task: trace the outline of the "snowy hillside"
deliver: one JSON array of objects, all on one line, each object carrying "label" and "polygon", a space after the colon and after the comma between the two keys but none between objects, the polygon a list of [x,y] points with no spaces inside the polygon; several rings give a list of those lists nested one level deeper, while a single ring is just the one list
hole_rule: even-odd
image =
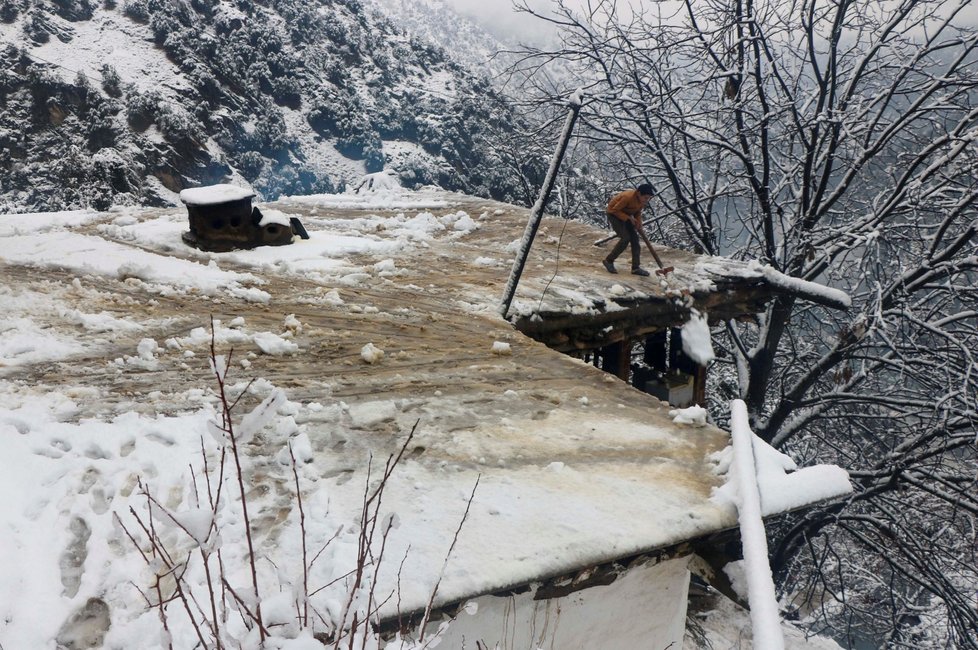
[{"label": "snowy hillside", "polygon": [[[508,59],[498,56],[501,50],[511,49],[516,45],[515,41],[502,41],[484,28],[458,13],[442,0],[368,0],[409,33],[421,39],[437,43],[450,52],[456,61],[475,70],[486,69],[493,75],[502,71]],[[509,10],[508,6],[500,7],[500,11]]]},{"label": "snowy hillside", "polygon": [[[524,12],[517,13],[511,0],[502,0],[487,4],[491,11],[482,10],[476,16],[461,13],[445,0],[366,0],[413,36],[439,44],[449,52],[453,60],[474,70],[487,73],[498,90],[517,101],[526,96],[527,70],[518,71],[521,52],[527,47],[558,47],[559,37],[553,26]],[[573,87],[579,74],[567,62],[551,62],[545,75],[552,80],[564,80],[567,87]],[[532,7],[546,14],[547,2],[533,2]],[[537,121],[538,115],[525,116],[532,121]],[[544,76],[537,71],[537,83]]]},{"label": "snowy hillside", "polygon": [[457,13],[441,0],[369,0],[374,6],[415,37],[439,44],[447,50],[453,52],[456,59],[472,67],[486,65],[501,44],[483,29]]},{"label": "snowy hillside", "polygon": [[366,173],[388,168],[408,186],[429,184],[502,199],[519,200],[516,183],[494,149],[500,135],[510,130],[514,117],[486,82],[452,61],[447,51],[417,37],[356,0],[283,0],[266,4],[202,0],[184,3],[143,0],[120,2],[18,0],[4,3],[0,18],[0,207],[6,211],[47,210],[81,207],[105,208],[111,204],[170,205],[183,187],[223,180],[248,181],[264,198],[340,189]]}]

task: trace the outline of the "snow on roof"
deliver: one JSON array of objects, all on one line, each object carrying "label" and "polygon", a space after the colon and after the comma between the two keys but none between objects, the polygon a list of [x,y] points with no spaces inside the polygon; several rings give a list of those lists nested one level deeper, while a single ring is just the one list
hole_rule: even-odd
[{"label": "snow on roof", "polygon": [[807,300],[838,309],[848,309],[851,305],[851,299],[844,291],[784,274],[769,265],[763,264],[756,260],[752,260],[744,267],[733,269],[726,265],[719,265],[712,261],[701,264],[699,268],[703,271],[745,278],[763,277],[772,288],[797,295]]},{"label": "snow on roof", "polygon": [[278,210],[270,209],[261,210],[262,217],[257,225],[261,227],[272,224],[276,224],[288,227],[291,223],[289,215],[286,214]]},{"label": "snow on roof", "polygon": [[[496,313],[511,261],[506,245],[519,239],[528,212],[521,208],[442,192],[390,190],[382,196],[297,197],[272,204],[271,209],[301,219],[311,237],[288,246],[208,254],[181,243],[188,219],[182,210],[141,210],[0,217],[0,297],[0,424],[9,471],[2,474],[0,593],[22,595],[0,604],[10,647],[36,647],[54,636],[71,609],[98,595],[114,611],[106,644],[132,648],[159,623],[133,591],[146,578],[142,561],[118,528],[112,513],[133,524],[128,507],[143,508],[136,480],[165,499],[167,507],[191,517],[198,503],[188,467],[201,467],[201,445],[214,464],[217,445],[206,423],[219,416],[209,358],[213,317],[216,351],[233,362],[227,380],[233,397],[245,390],[238,417],[264,399],[275,397],[273,417],[245,446],[258,552],[276,564],[261,564],[262,579],[272,592],[283,589],[284,576],[300,574],[301,540],[288,444],[297,458],[311,546],[333,540],[309,577],[317,588],[352,569],[364,485],[416,430],[383,496],[383,514],[394,514],[377,594],[398,591],[380,610],[384,616],[425,607],[478,479],[470,511],[441,578],[436,606],[661,548],[736,525],[735,513],[709,496],[724,482],[710,456],[728,445],[728,434],[694,419],[674,421],[668,406],[594,368],[522,335]],[[594,228],[547,219],[530,257],[515,305],[523,312],[576,308],[641,312],[641,302],[667,299],[655,278],[610,276],[601,269]],[[714,276],[678,264],[672,287],[684,282],[705,300]],[[226,520],[224,562],[240,560],[241,522]],[[60,561],[82,529],[89,537],[78,566],[64,570]],[[325,604],[344,598],[342,580],[318,594]],[[662,251],[669,264],[687,258],[679,251]],[[555,276],[560,231],[566,237]]]},{"label": "snow on roof", "polygon": [[255,197],[255,193],[251,189],[229,184],[215,184],[217,185],[204,186],[182,190],[179,195],[181,201],[185,204],[198,206],[220,204]]}]

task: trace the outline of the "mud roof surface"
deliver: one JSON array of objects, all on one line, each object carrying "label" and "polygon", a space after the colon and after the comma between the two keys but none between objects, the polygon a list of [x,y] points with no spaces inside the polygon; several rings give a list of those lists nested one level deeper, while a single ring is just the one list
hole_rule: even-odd
[{"label": "mud roof surface", "polygon": [[[209,326],[216,319],[216,351],[233,359],[227,384],[242,395],[241,414],[279,388],[290,405],[246,447],[255,502],[256,540],[262,553],[297,552],[297,529],[291,470],[283,455],[291,438],[300,450],[309,534],[320,541],[357,523],[365,484],[415,431],[384,495],[384,512],[397,514],[379,577],[383,591],[399,584],[399,597],[381,610],[388,615],[425,606],[478,480],[465,522],[445,569],[435,603],[449,603],[668,546],[736,525],[734,513],[709,501],[711,490],[722,482],[708,457],[728,445],[728,434],[713,427],[675,424],[666,404],[522,334],[496,312],[528,210],[470,197],[433,192],[370,199],[349,195],[294,198],[267,205],[301,221],[312,237],[289,246],[209,254],[182,244],[186,210],[127,210],[0,217],[0,264],[9,318],[38,326],[34,347],[5,353],[0,368],[0,390],[11,409],[24,409],[41,395],[60,395],[72,405],[57,412],[58,427],[102,426],[104,450],[86,456],[84,448],[44,457],[52,468],[73,458],[98,468],[112,505],[91,511],[87,500],[66,489],[93,522],[129,506],[132,476],[186,475],[194,457],[164,468],[153,431],[164,431],[170,421],[215,405]],[[546,219],[514,302],[515,319],[529,323],[534,312],[545,320],[628,316],[628,309],[674,309],[676,295],[721,305],[732,288],[753,286],[764,292],[763,279],[742,265],[665,250],[662,259],[677,268],[665,287],[654,277],[612,276],[599,266],[604,251],[592,245],[604,232],[578,223]],[[341,535],[333,563],[316,567],[324,584],[351,551]],[[114,448],[113,427],[127,420],[133,434]],[[198,453],[204,429],[187,432],[187,454]],[[46,434],[36,427],[33,449]]]}]

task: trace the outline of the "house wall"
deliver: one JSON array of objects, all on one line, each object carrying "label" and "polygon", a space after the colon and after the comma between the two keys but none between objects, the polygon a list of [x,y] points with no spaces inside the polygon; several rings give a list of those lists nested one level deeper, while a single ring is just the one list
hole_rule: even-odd
[{"label": "house wall", "polygon": [[475,650],[479,641],[485,647],[506,650],[648,650],[682,649],[689,582],[687,557],[631,567],[610,585],[592,587],[555,599],[533,600],[534,590],[511,596],[485,596],[474,600],[466,609],[470,612],[478,606],[474,614],[463,612],[449,625],[437,647],[455,650],[466,649]]}]

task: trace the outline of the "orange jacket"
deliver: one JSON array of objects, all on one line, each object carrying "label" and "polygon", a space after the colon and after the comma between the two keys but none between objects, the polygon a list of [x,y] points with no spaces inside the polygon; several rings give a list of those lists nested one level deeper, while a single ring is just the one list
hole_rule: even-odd
[{"label": "orange jacket", "polygon": [[632,189],[623,191],[613,196],[609,201],[606,210],[607,214],[615,217],[623,221],[628,221],[634,216],[641,226],[642,220],[642,205],[639,193],[637,189]]}]

